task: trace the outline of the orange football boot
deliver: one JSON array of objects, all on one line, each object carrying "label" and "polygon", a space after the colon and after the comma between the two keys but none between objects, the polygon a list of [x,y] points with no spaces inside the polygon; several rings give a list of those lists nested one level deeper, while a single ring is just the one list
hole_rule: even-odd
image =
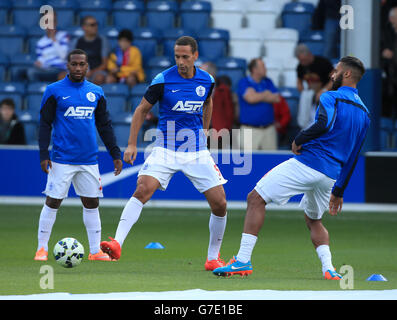
[{"label": "orange football boot", "polygon": [[41,247],[36,253],[34,259],[34,260],[39,261],[47,261],[48,259],[48,252],[43,248],[45,247]]},{"label": "orange football boot", "polygon": [[121,255],[121,247],[119,243],[114,239],[110,237],[108,238],[112,241],[104,241],[100,243],[100,246],[103,252],[109,255],[112,259],[117,260],[119,260]]}]

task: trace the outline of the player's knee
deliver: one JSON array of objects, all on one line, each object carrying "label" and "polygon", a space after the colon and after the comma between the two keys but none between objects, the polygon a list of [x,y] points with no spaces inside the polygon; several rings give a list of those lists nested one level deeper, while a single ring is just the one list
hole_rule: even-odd
[{"label": "player's knee", "polygon": [[227,202],[225,198],[222,198],[220,199],[211,205],[211,209],[213,214],[218,216],[222,217],[226,215],[227,206]]},{"label": "player's knee", "polygon": [[45,204],[49,207],[53,209],[58,209],[60,207],[62,200],[63,199],[57,199],[49,197],[47,197],[46,200]]},{"label": "player's knee", "polygon": [[147,185],[143,183],[138,183],[137,187],[133,195],[133,197],[134,197],[144,204],[150,199],[150,191]]},{"label": "player's knee", "polygon": [[99,207],[99,198],[89,198],[81,197],[82,202],[84,207],[87,209],[94,209],[98,207]]},{"label": "player's knee", "polygon": [[248,194],[247,199],[247,204],[250,206],[262,206],[266,205],[266,204],[262,197],[254,190],[253,190]]}]

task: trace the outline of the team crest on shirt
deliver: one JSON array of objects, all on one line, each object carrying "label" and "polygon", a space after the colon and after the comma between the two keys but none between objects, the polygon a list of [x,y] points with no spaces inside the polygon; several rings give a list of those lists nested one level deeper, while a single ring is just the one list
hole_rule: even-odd
[{"label": "team crest on shirt", "polygon": [[196,88],[196,92],[199,97],[203,97],[205,95],[206,91],[206,90],[203,86],[199,86],[197,87]]},{"label": "team crest on shirt", "polygon": [[96,98],[94,93],[90,92],[89,91],[86,95],[86,98],[91,102],[95,102]]}]

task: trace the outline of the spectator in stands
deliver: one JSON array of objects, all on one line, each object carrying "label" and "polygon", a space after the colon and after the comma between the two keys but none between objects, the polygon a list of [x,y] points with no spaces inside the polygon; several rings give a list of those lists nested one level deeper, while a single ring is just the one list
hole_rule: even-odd
[{"label": "spectator in stands", "polygon": [[339,25],[340,21],[340,16],[341,0],[320,0],[313,15],[313,20],[312,29],[315,30],[317,29],[324,30],[324,41],[325,45],[324,49],[323,56],[331,60],[339,58],[339,54],[337,48],[340,41],[340,29]]},{"label": "spectator in stands", "polygon": [[[267,71],[265,64],[261,58],[254,58],[249,62],[248,67],[250,75],[240,80],[238,86],[238,94],[240,110],[241,138],[241,147],[245,150],[250,150],[250,144],[253,150],[273,150],[277,149],[277,137],[273,104],[280,102],[280,96],[277,89],[271,80],[266,77]],[[249,141],[249,135],[247,135],[251,129],[252,141]]]},{"label": "spectator in stands", "polygon": [[231,80],[227,75],[216,77],[217,70],[216,65],[211,62],[205,62],[199,67],[211,74],[216,80],[216,84],[213,96],[213,107],[211,125],[212,130],[210,139],[217,142],[217,146],[220,150],[222,147],[230,149],[231,147],[231,135],[234,122],[234,111],[235,107],[233,102],[233,98],[231,88]]},{"label": "spectator in stands", "polygon": [[145,80],[145,76],[142,64],[142,57],[139,49],[131,44],[133,40],[133,35],[131,31],[127,29],[120,30],[118,37],[118,46],[109,56],[107,68],[109,73],[108,73],[106,81],[107,83],[124,82],[132,87],[136,84]]},{"label": "spectator in stands", "polygon": [[280,97],[280,102],[273,104],[275,117],[275,124],[277,132],[278,140],[278,147],[283,146],[289,148],[293,140],[288,136],[288,132],[289,124],[291,120],[291,115],[288,103],[281,95]]},{"label": "spectator in stands", "polygon": [[387,117],[392,117],[394,111],[394,117],[397,117],[397,107],[396,103],[397,99],[397,7],[393,7],[389,12],[389,21],[382,33],[381,44],[381,63],[385,76],[383,79],[382,88],[382,116]]},{"label": "spectator in stands", "polygon": [[90,81],[98,85],[105,83],[106,77],[107,62],[107,58],[109,53],[109,48],[107,39],[103,36],[98,33],[98,23],[95,17],[89,15],[82,18],[81,26],[84,32],[84,35],[77,39],[71,47],[74,48],[83,50],[87,53],[89,66],[89,70],[86,77]]},{"label": "spectator in stands", "polygon": [[36,45],[36,49],[37,59],[34,64],[34,67],[28,69],[27,73],[29,81],[38,81],[51,82],[62,79],[67,75],[66,66],[66,58],[69,48],[69,37],[66,31],[57,30],[57,21],[56,14],[54,11],[53,20],[53,29],[48,28],[45,35],[41,38],[39,40]]},{"label": "spectator in stands", "polygon": [[329,90],[332,86],[332,81],[330,80],[330,76],[334,69],[332,63],[326,58],[319,56],[313,55],[309,48],[304,44],[299,44],[295,50],[295,55],[299,61],[297,68],[297,88],[301,93],[298,114],[298,123],[301,128],[305,128],[313,122],[317,104],[322,93]]},{"label": "spectator in stands", "polygon": [[17,116],[15,112],[15,105],[13,99],[5,98],[0,103],[0,144],[17,145],[22,145],[26,144],[25,135],[23,124],[19,121]]}]

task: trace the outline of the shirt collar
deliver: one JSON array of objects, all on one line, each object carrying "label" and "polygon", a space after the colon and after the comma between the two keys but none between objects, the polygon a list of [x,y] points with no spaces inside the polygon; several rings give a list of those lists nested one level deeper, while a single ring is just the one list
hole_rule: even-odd
[{"label": "shirt collar", "polygon": [[352,91],[352,92],[357,94],[358,92],[357,88],[355,88],[347,86],[343,86],[338,89],[339,90],[345,90]]}]

